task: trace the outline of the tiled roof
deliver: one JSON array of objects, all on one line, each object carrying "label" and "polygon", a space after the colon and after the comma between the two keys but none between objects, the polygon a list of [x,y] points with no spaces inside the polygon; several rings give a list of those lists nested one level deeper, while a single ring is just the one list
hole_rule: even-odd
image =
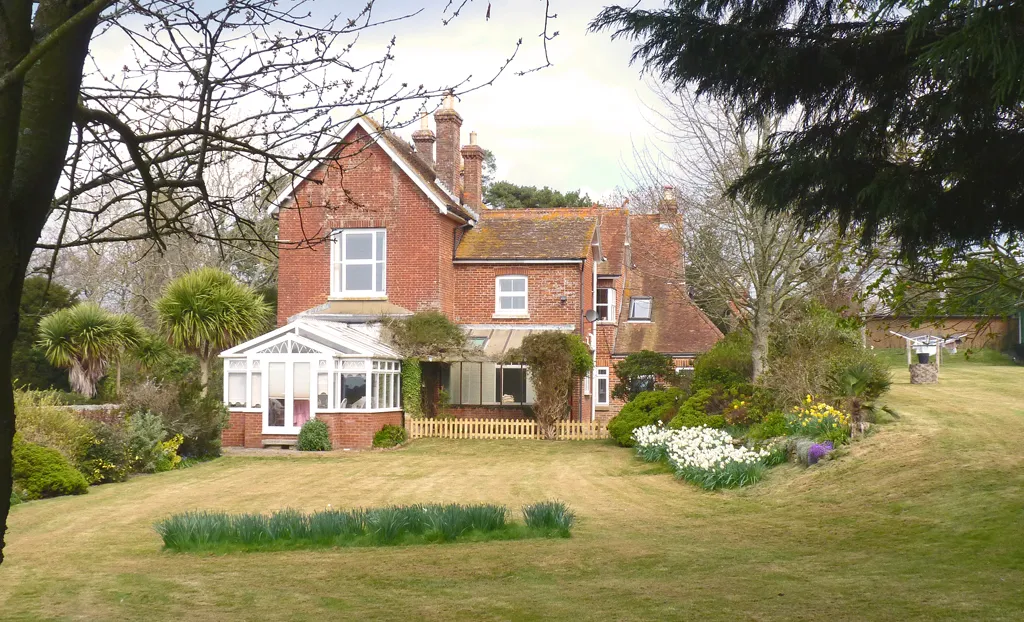
[{"label": "tiled roof", "polygon": [[[627,354],[646,349],[668,354],[693,354],[707,351],[722,337],[722,333],[690,299],[683,280],[683,263],[681,246],[672,231],[659,228],[658,216],[632,215],[630,221],[632,267],[629,271],[625,285],[613,355]],[[628,322],[631,296],[648,296],[652,298],[652,322]]]},{"label": "tiled roof", "polygon": [[597,227],[597,219],[591,209],[560,208],[543,210],[525,209],[484,211],[478,224],[466,233],[460,242],[456,254],[456,260],[502,259],[515,260],[548,260],[559,259],[578,260],[586,257]]},{"label": "tiled roof", "polygon": [[604,256],[604,261],[598,263],[597,270],[599,275],[618,275],[623,274],[623,266],[628,219],[628,210],[624,208],[598,210],[602,252]]},{"label": "tiled roof", "polygon": [[388,145],[440,200],[446,204],[448,210],[454,214],[466,220],[475,218],[463,208],[457,201],[453,200],[451,193],[447,192],[437,181],[437,175],[433,168],[419,157],[408,142],[381,128],[372,117],[368,116],[366,118],[372,126],[378,130],[378,136],[383,140],[387,141]]}]

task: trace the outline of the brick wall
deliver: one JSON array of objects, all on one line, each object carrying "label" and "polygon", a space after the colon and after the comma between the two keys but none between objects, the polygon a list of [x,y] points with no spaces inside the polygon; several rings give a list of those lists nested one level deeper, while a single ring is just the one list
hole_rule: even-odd
[{"label": "brick wall", "polygon": [[[568,324],[578,327],[580,322],[580,264],[526,264],[512,265],[490,264],[456,264],[454,274],[457,292],[454,308],[454,322],[466,324]],[[528,276],[528,318],[495,318],[495,280],[497,276],[511,274]],[[565,302],[560,301],[562,296],[566,298]]]},{"label": "brick wall", "polygon": [[321,413],[316,416],[327,423],[333,448],[371,448],[374,434],[387,425],[403,426],[403,414],[401,410],[389,412],[373,413]]},{"label": "brick wall", "polygon": [[[387,424],[403,426],[402,411],[378,413],[321,413],[316,416],[327,423],[333,448],[368,448],[372,446],[373,435]],[[229,421],[222,433],[222,445],[228,447],[262,448],[264,439],[297,438],[297,435],[281,434],[262,434],[262,413],[231,411],[229,415]]]},{"label": "brick wall", "polygon": [[390,302],[411,310],[452,308],[454,297],[452,286],[452,238],[458,223],[439,213],[437,207],[378,145],[366,145],[367,135],[358,127],[349,137],[350,143],[338,152],[339,160],[318,168],[296,194],[292,207],[282,208],[279,217],[279,283],[278,326],[286,323],[288,317],[326,302],[330,291],[330,246],[327,240],[332,230],[342,228],[385,228],[387,232],[387,297]]}]

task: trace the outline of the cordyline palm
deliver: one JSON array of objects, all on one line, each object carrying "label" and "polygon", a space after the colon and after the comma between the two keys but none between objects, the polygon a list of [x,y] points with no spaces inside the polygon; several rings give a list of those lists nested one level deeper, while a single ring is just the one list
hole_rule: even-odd
[{"label": "cordyline palm", "polygon": [[879,397],[889,389],[891,383],[888,377],[875,374],[871,366],[864,363],[858,363],[841,371],[832,378],[832,389],[836,396],[846,401],[850,412],[850,419],[851,433],[855,434],[863,431],[865,414],[875,410],[873,401]]},{"label": "cordyline palm", "polygon": [[172,346],[198,357],[200,361],[201,379],[204,396],[208,382],[210,363],[219,352],[258,334],[266,328],[270,307],[254,289],[240,284],[229,274],[214,268],[201,268],[180,277],[169,284],[156,306],[161,327]]},{"label": "cordyline palm", "polygon": [[96,393],[96,385],[104,375],[110,362],[118,359],[127,351],[134,350],[143,338],[144,332],[136,317],[111,313],[92,303],[81,303],[73,307],[60,310],[43,318],[39,325],[38,344],[51,364],[69,370],[70,387],[82,394],[92,398]]}]

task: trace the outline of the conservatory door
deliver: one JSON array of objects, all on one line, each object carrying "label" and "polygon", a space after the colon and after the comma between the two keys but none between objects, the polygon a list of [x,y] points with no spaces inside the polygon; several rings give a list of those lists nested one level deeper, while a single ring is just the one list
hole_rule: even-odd
[{"label": "conservatory door", "polygon": [[313,393],[312,360],[277,360],[268,362],[266,366],[268,379],[266,384],[267,390],[264,413],[264,433],[279,433],[296,434],[305,422],[309,420],[312,412],[311,397]]}]

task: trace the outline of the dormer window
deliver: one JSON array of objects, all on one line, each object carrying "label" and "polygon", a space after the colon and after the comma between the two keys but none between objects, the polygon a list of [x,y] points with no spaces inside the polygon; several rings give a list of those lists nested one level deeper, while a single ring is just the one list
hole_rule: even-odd
[{"label": "dormer window", "polygon": [[497,276],[495,285],[496,297],[495,315],[502,316],[528,316],[528,281],[526,276],[518,275]]},{"label": "dormer window", "polygon": [[333,231],[331,245],[331,296],[344,298],[381,297],[386,296],[386,231],[382,229],[347,229]]},{"label": "dormer window", "polygon": [[651,297],[631,297],[630,302],[629,321],[651,321],[652,315],[652,310],[653,302]]}]

